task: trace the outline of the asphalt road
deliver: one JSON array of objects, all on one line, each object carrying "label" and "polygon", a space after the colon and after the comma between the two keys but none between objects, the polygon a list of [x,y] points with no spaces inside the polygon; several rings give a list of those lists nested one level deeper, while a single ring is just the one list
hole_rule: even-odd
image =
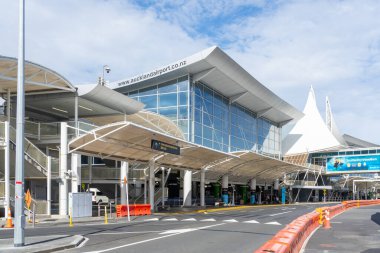
[{"label": "asphalt road", "polygon": [[375,206],[370,206],[350,209],[331,220],[331,229],[327,230],[320,228],[312,235],[308,242],[304,251],[306,253],[317,253],[321,252],[336,253],[380,253],[380,205]]},{"label": "asphalt road", "polygon": [[[66,225],[40,224],[34,229],[30,228],[26,229],[25,236],[54,235],[82,235],[89,239],[81,247],[66,252],[153,252],[157,253],[184,252],[252,252],[269,239],[287,224],[296,218],[315,209],[318,205],[305,204],[271,207],[261,206],[225,211],[217,211],[205,213],[171,214],[146,216],[138,217],[129,223],[124,219],[116,221],[110,220],[111,224],[105,225],[96,222],[75,224],[71,229]],[[0,232],[0,238],[9,238],[13,236],[13,231],[4,231]]]}]

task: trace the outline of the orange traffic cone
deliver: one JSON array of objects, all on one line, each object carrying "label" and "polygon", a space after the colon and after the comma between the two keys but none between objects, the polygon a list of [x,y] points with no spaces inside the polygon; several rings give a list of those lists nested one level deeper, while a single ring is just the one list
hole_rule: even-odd
[{"label": "orange traffic cone", "polygon": [[8,216],[6,222],[6,226],[5,224],[4,228],[12,228],[14,227],[12,219],[11,212],[10,208],[8,208]]},{"label": "orange traffic cone", "polygon": [[326,229],[331,229],[330,220],[329,214],[329,210],[325,210],[325,214],[324,217],[325,215],[324,219],[325,217],[323,224],[323,228]]}]

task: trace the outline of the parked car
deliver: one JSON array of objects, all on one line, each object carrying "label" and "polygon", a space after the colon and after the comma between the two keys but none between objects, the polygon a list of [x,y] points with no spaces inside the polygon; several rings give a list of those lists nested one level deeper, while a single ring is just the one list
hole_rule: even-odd
[{"label": "parked car", "polygon": [[109,202],[109,198],[105,195],[97,188],[90,188],[89,191],[90,192],[92,193],[92,202],[97,204],[102,203],[108,204]]}]

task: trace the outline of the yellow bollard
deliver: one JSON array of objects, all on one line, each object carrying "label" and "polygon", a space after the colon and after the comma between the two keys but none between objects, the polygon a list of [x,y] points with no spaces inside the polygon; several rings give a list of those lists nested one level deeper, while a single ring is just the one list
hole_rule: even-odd
[{"label": "yellow bollard", "polygon": [[108,224],[108,220],[107,211],[107,207],[106,205],[104,209],[105,213],[105,217],[104,215],[105,219],[104,224]]},{"label": "yellow bollard", "polygon": [[357,200],[357,207],[360,207],[360,200]]},{"label": "yellow bollard", "polygon": [[318,221],[321,226],[323,223],[323,212],[321,208],[317,208],[316,210],[319,214],[319,221]]},{"label": "yellow bollard", "polygon": [[69,217],[69,227],[73,227],[72,213],[70,208]]}]

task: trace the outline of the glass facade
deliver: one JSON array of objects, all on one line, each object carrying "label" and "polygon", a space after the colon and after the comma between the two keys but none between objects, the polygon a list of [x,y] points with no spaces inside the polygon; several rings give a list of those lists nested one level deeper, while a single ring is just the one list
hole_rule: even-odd
[{"label": "glass facade", "polygon": [[145,104],[145,110],[151,111],[166,116],[181,128],[185,136],[186,140],[189,140],[189,85],[188,76],[184,76],[161,84],[151,86],[125,93],[130,97],[135,99]]},{"label": "glass facade", "polygon": [[128,92],[127,95],[147,105],[144,109],[161,114],[169,118],[181,128],[185,135],[186,139],[193,142],[207,147],[226,152],[230,152],[244,150],[251,150],[273,156],[279,157],[280,151],[280,129],[269,121],[262,118],[257,118],[255,113],[237,103],[229,104],[229,99],[206,85],[199,82],[191,86],[188,75],[164,83]]},{"label": "glass facade", "polygon": [[191,103],[194,113],[192,118],[194,127],[194,142],[211,148],[227,152],[246,150],[252,150],[261,153],[278,156],[280,153],[280,129],[266,119],[256,117],[255,113],[237,103],[229,104],[229,99],[216,91],[201,83],[197,83],[192,86],[193,99]]}]

